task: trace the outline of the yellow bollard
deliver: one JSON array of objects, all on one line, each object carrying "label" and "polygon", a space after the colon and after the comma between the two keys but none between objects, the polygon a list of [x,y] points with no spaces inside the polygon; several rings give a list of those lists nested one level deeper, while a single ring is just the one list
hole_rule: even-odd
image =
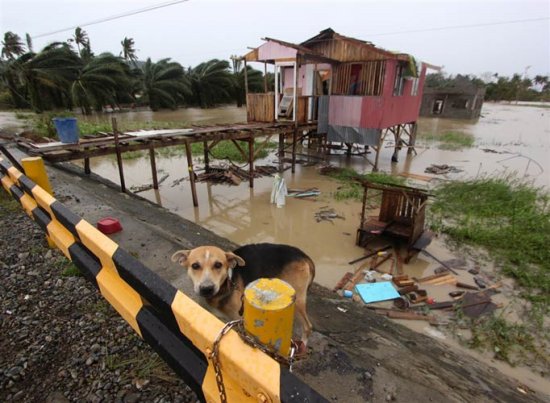
[{"label": "yellow bollard", "polygon": [[288,356],[290,352],[294,316],[295,300],[295,291],[289,284],[282,280],[278,279],[259,279],[249,284],[246,288],[244,294],[244,312],[243,317],[245,330],[251,335],[255,337],[259,342],[267,346],[272,350],[283,356]]},{"label": "yellow bollard", "polygon": [[[46,171],[44,162],[41,157],[28,157],[21,160],[22,165],[25,171],[25,175],[51,195],[53,196],[53,192]],[[46,239],[50,248],[56,247],[55,242],[46,234]]]},{"label": "yellow bollard", "polygon": [[25,175],[46,191],[53,196],[53,192],[48,178],[44,163],[41,157],[28,157],[21,160],[22,165],[25,171]]}]

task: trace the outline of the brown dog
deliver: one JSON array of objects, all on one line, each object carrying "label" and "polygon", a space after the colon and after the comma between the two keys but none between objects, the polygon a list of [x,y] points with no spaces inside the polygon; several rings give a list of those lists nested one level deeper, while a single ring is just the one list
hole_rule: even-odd
[{"label": "brown dog", "polygon": [[243,246],[232,252],[226,252],[214,246],[204,246],[189,250],[180,250],[173,254],[172,261],[177,262],[187,268],[187,272],[193,283],[195,293],[205,298],[209,305],[221,311],[231,319],[238,319],[242,314],[244,288],[251,282],[261,278],[279,278],[289,283],[296,290],[296,313],[302,324],[302,340],[305,345],[312,330],[312,325],[307,315],[306,306],[307,290],[314,280],[315,268],[313,261],[300,249],[286,245],[262,243]]}]

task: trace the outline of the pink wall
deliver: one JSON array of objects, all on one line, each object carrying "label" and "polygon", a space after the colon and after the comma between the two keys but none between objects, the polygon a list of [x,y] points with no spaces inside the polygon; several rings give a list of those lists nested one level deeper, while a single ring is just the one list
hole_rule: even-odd
[{"label": "pink wall", "polygon": [[397,124],[413,122],[418,119],[422,97],[422,91],[425,79],[426,68],[424,65],[421,72],[417,95],[412,97],[411,92],[413,84],[413,80],[406,80],[402,96],[393,96],[393,90],[395,74],[397,63],[394,59],[386,64],[386,74],[383,92],[384,100],[384,114],[380,128],[386,128]]},{"label": "pink wall", "polygon": [[382,96],[342,96],[334,95],[330,97],[329,110],[329,124],[344,126],[381,129],[404,123],[414,122],[418,119],[426,70],[424,65],[422,69],[416,97],[411,95],[413,80],[406,80],[402,96],[393,96],[393,89],[397,63],[394,59],[387,62]]},{"label": "pink wall", "polygon": [[268,41],[262,45],[258,48],[258,60],[270,60],[281,59],[296,58],[297,50],[289,47],[283,46],[275,42]]}]

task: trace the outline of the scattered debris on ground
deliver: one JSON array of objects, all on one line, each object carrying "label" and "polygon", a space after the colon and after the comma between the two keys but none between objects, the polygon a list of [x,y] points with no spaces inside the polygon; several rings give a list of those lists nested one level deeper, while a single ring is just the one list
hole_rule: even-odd
[{"label": "scattered debris on ground", "polygon": [[[148,185],[134,186],[130,186],[129,190],[135,193],[138,193],[153,189],[154,184],[146,184]],[[164,174],[158,181],[159,185],[165,181],[169,176],[169,174]]]},{"label": "scattered debris on ground", "polygon": [[328,206],[324,206],[319,209],[320,210],[315,213],[315,218],[317,223],[321,222],[322,221],[326,221],[330,222],[334,225],[333,220],[336,219],[340,219],[345,220],[345,217],[340,215],[336,212],[334,208],[329,208]]},{"label": "scattered debris on ground", "polygon": [[[197,175],[196,180],[200,182],[209,182],[221,184],[238,185],[242,182],[250,179],[249,171],[234,165],[230,166],[210,166],[208,171]],[[254,178],[257,178],[265,176],[271,176],[278,171],[277,167],[266,165],[262,166],[258,165],[254,167]]]},{"label": "scattered debris on ground", "polygon": [[318,188],[310,188],[306,189],[288,189],[288,193],[287,196],[301,199],[319,196],[321,192]]},{"label": "scattered debris on ground", "polygon": [[443,164],[440,165],[436,164],[431,164],[430,166],[426,168],[424,172],[439,175],[451,173],[458,173],[463,172],[463,170],[451,165]]}]

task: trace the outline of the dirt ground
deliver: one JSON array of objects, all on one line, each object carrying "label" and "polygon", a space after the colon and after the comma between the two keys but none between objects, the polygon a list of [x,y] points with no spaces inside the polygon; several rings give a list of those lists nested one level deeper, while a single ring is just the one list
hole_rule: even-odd
[{"label": "dirt ground", "polygon": [[[330,400],[351,402],[368,401],[548,401],[550,396],[535,392],[521,392],[521,385],[492,368],[429,337],[414,332],[343,299],[323,288],[314,286],[307,303],[315,331],[311,341],[312,353],[308,359],[297,364],[296,373]],[[234,246],[230,241],[141,198],[120,193],[106,181],[94,176],[89,178],[64,170],[48,167],[56,197],[74,211],[92,223],[103,217],[110,215],[119,218],[125,230],[113,236],[115,241],[168,281],[190,294],[189,282],[179,268],[170,262],[169,256],[177,249],[209,244],[230,248]]]}]

